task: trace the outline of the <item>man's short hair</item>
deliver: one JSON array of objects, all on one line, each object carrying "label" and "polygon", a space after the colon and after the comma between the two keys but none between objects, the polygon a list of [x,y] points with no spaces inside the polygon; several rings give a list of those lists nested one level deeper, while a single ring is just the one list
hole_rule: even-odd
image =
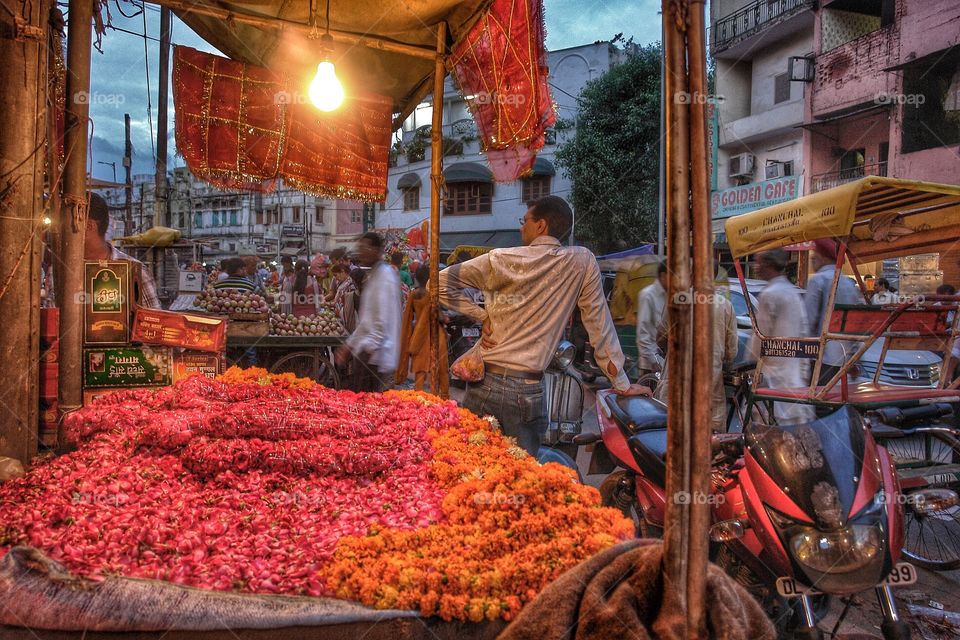
[{"label": "man's short hair", "polygon": [[790,260],[789,252],[780,248],[765,251],[759,254],[758,258],[768,264],[776,270],[780,272],[784,271]]},{"label": "man's short hair", "polygon": [[240,271],[242,271],[246,266],[244,259],[237,257],[229,258],[223,261],[223,269],[230,277],[238,276]]},{"label": "man's short hair", "polygon": [[109,228],[110,222],[109,208],[104,198],[96,193],[90,192],[89,195],[90,202],[88,216],[96,222],[98,233],[104,239]]},{"label": "man's short hair", "polygon": [[383,238],[380,234],[371,231],[363,234],[360,239],[368,241],[373,247],[379,250],[383,248],[384,243]]},{"label": "man's short hair", "polygon": [[336,262],[345,259],[347,256],[347,252],[346,248],[342,247],[338,247],[331,252],[329,258],[334,262]]},{"label": "man's short hair", "polygon": [[666,260],[661,260],[658,265],[657,272],[658,277],[663,274],[667,273],[668,269]]},{"label": "man's short hair", "polygon": [[347,266],[340,263],[335,263],[332,268],[330,272],[334,274],[339,273],[349,274],[349,269]]},{"label": "man's short hair", "polygon": [[942,284],[937,288],[936,293],[938,295],[956,295],[956,289],[953,285],[947,284]]},{"label": "man's short hair", "polygon": [[549,235],[556,238],[562,242],[568,237],[573,223],[573,213],[568,203],[562,197],[552,195],[541,198],[532,203],[530,209],[532,217],[536,220],[546,220]]},{"label": "man's short hair", "polygon": [[399,268],[403,265],[404,257],[402,253],[398,251],[391,255],[391,263]]},{"label": "man's short hair", "polygon": [[881,285],[885,288],[889,290],[891,287],[889,280],[885,278],[878,278],[875,282],[875,286],[881,286]]}]

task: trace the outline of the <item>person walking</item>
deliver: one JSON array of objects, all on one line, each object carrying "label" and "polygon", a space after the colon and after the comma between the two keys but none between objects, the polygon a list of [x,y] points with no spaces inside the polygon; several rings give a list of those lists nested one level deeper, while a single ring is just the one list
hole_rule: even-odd
[{"label": "person walking", "polygon": [[378,392],[386,390],[392,382],[398,364],[401,322],[400,280],[392,267],[383,262],[383,238],[375,232],[368,232],[361,237],[358,243],[359,262],[370,270],[363,287],[362,302],[356,327],[344,345],[340,346],[335,353],[336,365],[342,368],[353,358],[350,388],[355,391],[371,391]]},{"label": "person walking", "polygon": [[[829,323],[833,308],[827,308],[836,268],[837,253],[837,242],[831,239],[820,239],[815,241],[812,262],[815,273],[808,280],[804,302],[809,329],[806,335],[819,336],[824,323]],[[850,341],[828,340],[825,346],[818,383],[823,386],[838,373],[845,362],[854,353],[858,343]],[[863,304],[864,300],[854,281],[840,273],[834,304]]]},{"label": "person walking", "polygon": [[[412,370],[415,379],[414,388],[418,391],[423,391],[430,368],[430,299],[426,292],[429,278],[429,267],[425,265],[418,268],[415,275],[417,287],[409,293],[403,315],[401,336],[400,363],[397,370],[396,383],[401,384],[407,379],[408,371]],[[449,392],[448,351],[446,332],[438,323],[440,362],[440,375],[439,390],[431,389],[433,393],[446,398]]]},{"label": "person walking", "polygon": [[638,368],[640,377],[650,374],[662,372],[664,363],[664,355],[658,344],[658,333],[664,314],[666,299],[666,288],[667,269],[665,260],[658,264],[656,281],[639,291],[637,303],[636,338],[638,353]]},{"label": "person walking", "polygon": [[[573,214],[568,204],[558,196],[548,196],[533,202],[521,220],[522,247],[499,249],[444,269],[439,275],[439,297],[441,306],[470,317],[482,324],[480,347],[486,374],[480,382],[468,383],[463,406],[478,415],[493,414],[505,434],[516,439],[520,447],[535,457],[548,424],[544,400],[543,373],[553,356],[574,308],[579,307],[599,364],[618,392],[627,395],[651,395],[649,388],[631,384],[624,370],[624,358],[604,295],[600,272],[594,255],[587,248],[560,244],[571,231]],[[469,287],[484,291],[485,307],[480,307],[464,293]]]},{"label": "person walking", "polygon": [[[804,305],[802,292],[784,274],[789,261],[789,253],[781,248],[759,253],[755,261],[758,277],[768,282],[758,297],[756,317],[757,326],[751,337],[748,347],[749,357],[754,361],[759,359],[761,351],[761,341],[758,334],[769,337],[803,337],[808,335],[809,326]],[[760,386],[768,388],[799,389],[805,388],[809,380],[808,362],[804,358],[764,357]],[[773,406],[777,424],[801,424],[814,420],[813,406],[796,403],[775,402]]]}]

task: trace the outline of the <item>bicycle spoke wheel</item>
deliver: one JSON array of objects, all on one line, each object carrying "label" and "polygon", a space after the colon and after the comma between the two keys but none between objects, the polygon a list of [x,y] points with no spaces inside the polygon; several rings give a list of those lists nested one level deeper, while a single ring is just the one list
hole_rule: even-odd
[{"label": "bicycle spoke wheel", "polygon": [[339,382],[337,372],[327,358],[312,352],[304,351],[288,354],[278,359],[271,368],[271,373],[291,373],[297,376],[311,379],[325,386],[337,388]]},{"label": "bicycle spoke wheel", "polygon": [[[903,493],[908,499],[911,493],[927,488],[942,488],[960,492],[960,441],[948,435],[940,433],[927,433],[885,440],[879,443],[886,447],[895,464]],[[950,570],[960,567],[960,505],[931,515],[917,514],[908,503],[904,509],[904,555],[917,565],[931,570]]]}]

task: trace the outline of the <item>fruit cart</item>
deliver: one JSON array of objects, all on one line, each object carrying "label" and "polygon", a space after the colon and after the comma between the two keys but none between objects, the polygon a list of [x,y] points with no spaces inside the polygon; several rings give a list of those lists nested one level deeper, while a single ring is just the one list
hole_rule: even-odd
[{"label": "fruit cart", "polygon": [[263,367],[274,373],[292,373],[299,377],[308,378],[329,387],[340,389],[340,377],[334,365],[333,350],[347,339],[342,336],[282,336],[270,335],[261,337],[243,336],[231,336],[227,338],[228,356],[228,367],[236,363],[229,360],[230,353],[243,349],[256,348],[259,366]]}]

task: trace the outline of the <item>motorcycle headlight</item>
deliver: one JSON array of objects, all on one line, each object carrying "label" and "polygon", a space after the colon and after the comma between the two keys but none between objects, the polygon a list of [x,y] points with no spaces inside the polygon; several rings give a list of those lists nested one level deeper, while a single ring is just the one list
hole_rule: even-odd
[{"label": "motorcycle headlight", "polygon": [[872,563],[883,551],[884,547],[881,533],[876,526],[854,524],[833,532],[825,532],[810,528],[805,528],[791,537],[790,547],[796,561],[804,567],[822,573],[847,573],[856,571]]}]

